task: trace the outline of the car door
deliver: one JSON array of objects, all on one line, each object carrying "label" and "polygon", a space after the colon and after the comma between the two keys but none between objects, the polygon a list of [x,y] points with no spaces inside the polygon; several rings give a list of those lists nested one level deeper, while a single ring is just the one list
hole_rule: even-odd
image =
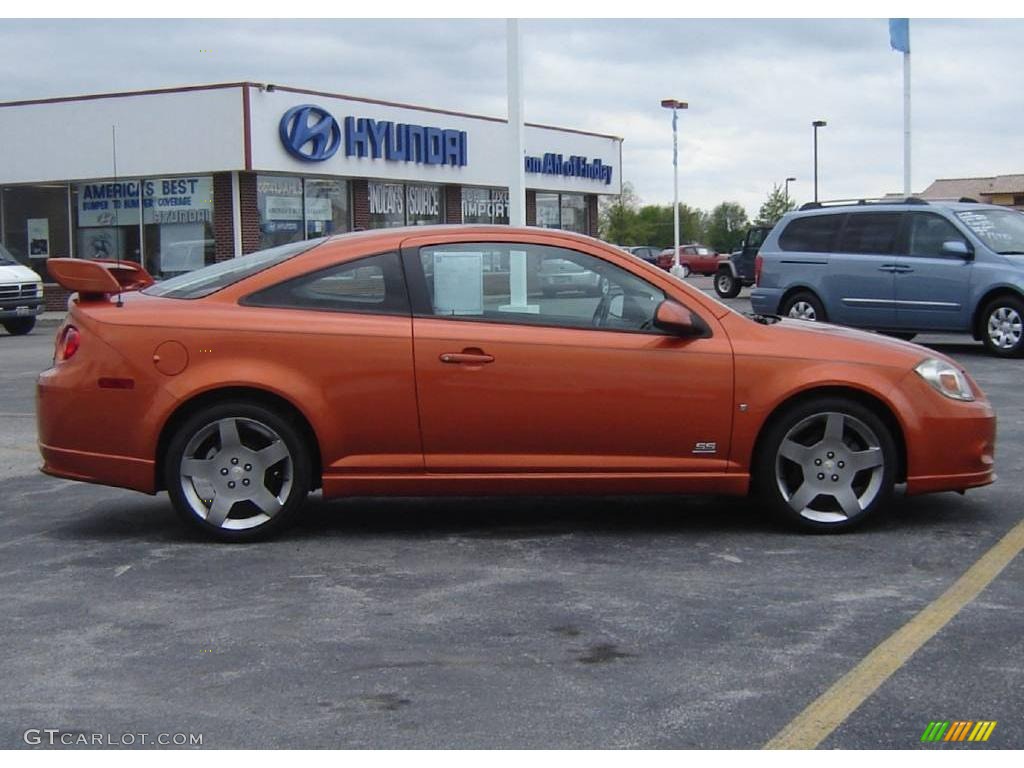
[{"label": "car door", "polygon": [[[907,214],[895,278],[896,328],[919,330],[966,330],[969,323],[969,294],[973,263],[971,247],[967,239],[954,224],[939,214],[928,212],[912,212]],[[947,243],[960,243],[968,253],[952,253]]]},{"label": "car door", "polygon": [[[414,352],[421,431],[428,473],[624,473],[627,480],[663,473],[724,471],[732,419],[733,362],[730,342],[711,315],[705,318],[709,331],[703,338],[680,338],[651,328],[654,312],[666,294],[629,270],[629,259],[584,252],[577,241],[562,246],[540,236],[534,242],[406,242],[402,250],[414,306]],[[566,259],[599,276],[601,295],[573,294],[547,298],[536,288],[534,275],[548,259]],[[499,271],[481,275],[477,265],[486,258],[501,264]]]},{"label": "car door", "polygon": [[897,270],[895,247],[900,228],[902,212],[860,212],[848,214],[830,258],[826,281],[828,298],[826,307],[829,320],[841,324],[870,328],[891,328],[895,322],[895,274]]}]

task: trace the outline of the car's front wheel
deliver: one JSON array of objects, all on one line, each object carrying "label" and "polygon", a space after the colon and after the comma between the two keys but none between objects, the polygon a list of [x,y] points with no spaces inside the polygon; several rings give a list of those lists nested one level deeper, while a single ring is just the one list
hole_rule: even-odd
[{"label": "car's front wheel", "polygon": [[29,333],[34,327],[37,319],[33,316],[5,320],[1,323],[10,335],[24,335]]},{"label": "car's front wheel", "polygon": [[302,434],[287,418],[259,403],[220,403],[201,410],[185,420],[171,437],[164,462],[165,483],[174,508],[185,521],[208,536],[224,541],[251,541],[272,535],[290,523],[308,495],[311,475],[309,452]]},{"label": "car's front wheel", "polygon": [[982,339],[987,349],[992,353],[1001,357],[1018,357],[1024,354],[1024,302],[1014,296],[998,297],[987,305],[983,313]]},{"label": "car's front wheel", "polygon": [[822,322],[826,321],[826,314],[823,306],[817,296],[807,291],[801,291],[788,298],[781,308],[781,314],[790,318]]},{"label": "car's front wheel", "polygon": [[762,439],[755,469],[756,486],[761,496],[779,516],[795,527],[814,532],[838,532],[855,527],[888,502],[891,496],[897,471],[898,455],[894,438],[885,423],[869,409],[857,402],[840,398],[820,397],[797,405],[772,422]]},{"label": "car's front wheel", "polygon": [[734,298],[740,293],[741,287],[740,281],[735,278],[730,272],[723,270],[717,273],[715,278],[714,285],[717,294],[723,298]]}]

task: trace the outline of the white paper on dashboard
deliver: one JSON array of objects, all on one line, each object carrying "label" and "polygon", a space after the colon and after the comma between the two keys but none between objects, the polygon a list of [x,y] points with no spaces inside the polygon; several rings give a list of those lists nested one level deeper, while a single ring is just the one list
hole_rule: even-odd
[{"label": "white paper on dashboard", "polygon": [[441,315],[483,315],[483,252],[459,252],[434,252],[433,260],[434,299],[433,304],[435,313]]}]

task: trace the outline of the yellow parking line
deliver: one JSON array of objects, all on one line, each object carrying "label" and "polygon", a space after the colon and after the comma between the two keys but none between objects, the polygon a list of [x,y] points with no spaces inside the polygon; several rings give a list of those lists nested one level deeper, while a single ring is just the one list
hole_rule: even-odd
[{"label": "yellow parking line", "polygon": [[948,590],[875,648],[858,664],[809,705],[765,745],[764,749],[813,749],[825,739],[919,649],[940,630],[966,605],[978,596],[1024,548],[1024,520],[1022,520],[965,572]]}]

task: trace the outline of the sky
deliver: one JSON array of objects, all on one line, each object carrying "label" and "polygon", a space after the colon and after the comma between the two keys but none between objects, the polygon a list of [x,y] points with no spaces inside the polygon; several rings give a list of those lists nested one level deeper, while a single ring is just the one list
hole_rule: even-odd
[{"label": "sky", "polygon": [[[813,199],[813,119],[828,121],[819,132],[819,192],[822,199],[873,197],[902,190],[902,55],[890,49],[887,19],[634,20],[525,20],[521,23],[526,121],[618,135],[624,139],[622,176],[646,204],[672,202],[671,120],[659,101],[670,96],[691,104],[680,116],[680,201],[708,210],[724,200],[741,202],[752,218],[772,187],[791,175],[790,194],[800,202]],[[158,20],[4,20],[0,24],[0,101],[245,80],[273,83],[501,117],[506,116],[504,20]],[[936,178],[1024,173],[1024,92],[1018,82],[1024,67],[1023,20],[912,20],[913,188],[918,192]]]}]

